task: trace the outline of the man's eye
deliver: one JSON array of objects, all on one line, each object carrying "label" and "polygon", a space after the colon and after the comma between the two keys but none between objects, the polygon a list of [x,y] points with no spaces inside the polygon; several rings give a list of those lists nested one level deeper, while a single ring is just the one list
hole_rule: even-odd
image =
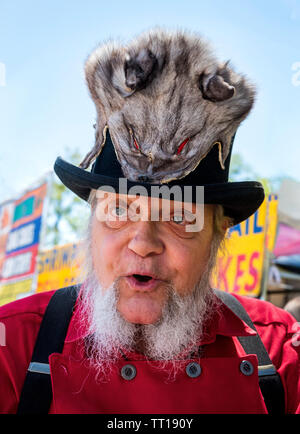
[{"label": "man's eye", "polygon": [[177,224],[178,225],[184,226],[188,224],[190,224],[195,221],[195,215],[190,212],[186,210],[184,210],[183,213],[173,214],[173,217],[172,215],[171,220],[172,222]]},{"label": "man's eye", "polygon": [[112,215],[116,217],[121,217],[125,216],[127,211],[124,207],[118,206],[111,208],[110,213]]},{"label": "man's eye", "polygon": [[175,215],[172,217],[172,221],[177,224],[181,224],[185,223],[185,220],[183,215]]}]

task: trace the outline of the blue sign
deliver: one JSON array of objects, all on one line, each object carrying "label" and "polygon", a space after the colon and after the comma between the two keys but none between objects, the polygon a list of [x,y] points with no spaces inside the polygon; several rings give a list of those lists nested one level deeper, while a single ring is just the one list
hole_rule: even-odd
[{"label": "blue sign", "polygon": [[40,234],[41,222],[41,217],[38,218],[11,230],[9,234],[8,239],[6,245],[6,254],[18,251],[32,246],[38,243]]}]

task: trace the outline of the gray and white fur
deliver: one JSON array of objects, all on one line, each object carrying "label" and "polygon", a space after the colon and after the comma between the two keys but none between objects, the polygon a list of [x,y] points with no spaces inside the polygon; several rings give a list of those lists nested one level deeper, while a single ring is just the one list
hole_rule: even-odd
[{"label": "gray and white fur", "polygon": [[244,75],[238,74],[229,66],[229,62],[221,63],[216,59],[208,42],[196,34],[184,31],[175,31],[171,32],[160,29],[154,29],[141,35],[125,46],[111,42],[100,46],[90,54],[86,62],[85,67],[86,80],[97,111],[97,120],[95,145],[81,163],[81,168],[87,168],[101,151],[105,138],[106,130],[108,126],[116,153],[125,177],[134,181],[146,180],[150,182],[161,183],[184,177],[191,172],[216,144],[219,148],[219,159],[222,169],[230,150],[231,139],[239,125],[245,118],[253,106],[255,95],[255,88]]}]

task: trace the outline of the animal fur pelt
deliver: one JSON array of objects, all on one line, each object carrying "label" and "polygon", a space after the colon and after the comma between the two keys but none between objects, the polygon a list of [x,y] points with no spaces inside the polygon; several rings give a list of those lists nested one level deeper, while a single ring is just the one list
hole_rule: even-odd
[{"label": "animal fur pelt", "polygon": [[125,46],[111,42],[100,46],[90,54],[85,65],[86,81],[97,111],[96,139],[94,146],[81,163],[81,168],[87,168],[100,152],[105,141],[105,134],[108,127],[124,176],[133,181],[164,182],[184,177],[191,172],[215,145],[219,147],[219,160],[222,168],[230,150],[231,139],[240,123],[244,120],[253,105],[255,94],[255,88],[244,75],[236,73],[228,62],[221,63],[216,59],[208,42],[198,35],[184,31],[171,32],[160,29],[154,29],[143,34]]}]

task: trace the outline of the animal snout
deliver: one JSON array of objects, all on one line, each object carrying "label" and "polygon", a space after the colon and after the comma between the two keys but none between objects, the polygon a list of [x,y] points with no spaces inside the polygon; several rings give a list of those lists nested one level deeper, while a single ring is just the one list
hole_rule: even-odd
[{"label": "animal snout", "polygon": [[143,182],[149,182],[152,180],[148,177],[150,176],[144,175],[139,175],[138,177],[138,181]]}]

